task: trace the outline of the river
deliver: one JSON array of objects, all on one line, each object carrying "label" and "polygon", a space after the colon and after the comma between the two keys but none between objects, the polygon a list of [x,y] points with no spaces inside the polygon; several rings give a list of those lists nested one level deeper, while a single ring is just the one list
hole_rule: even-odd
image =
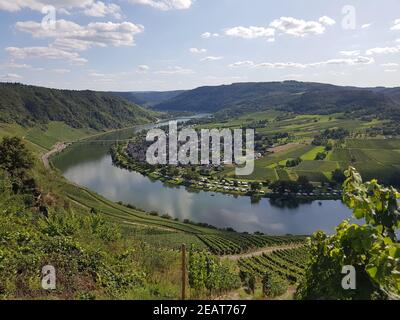
[{"label": "river", "polygon": [[154,181],[136,172],[131,172],[113,166],[109,152],[110,145],[116,140],[128,139],[136,130],[153,127],[148,125],[106,134],[89,139],[81,143],[76,143],[55,157],[52,162],[68,180],[88,188],[114,201],[120,201],[131,204],[147,211],[155,211],[161,214],[167,214],[180,220],[187,219],[198,222],[205,222],[220,228],[229,227],[241,232],[254,232],[258,231],[273,235],[295,234],[299,235],[310,234],[317,230],[321,230],[330,234],[334,232],[334,228],[344,219],[349,218],[351,214],[341,201],[327,200],[296,204],[286,202],[277,203],[266,198],[261,199],[258,203],[252,203],[250,197],[234,197],[230,195],[202,191],[198,192],[187,191],[185,187],[175,187],[167,186],[160,181]]}]

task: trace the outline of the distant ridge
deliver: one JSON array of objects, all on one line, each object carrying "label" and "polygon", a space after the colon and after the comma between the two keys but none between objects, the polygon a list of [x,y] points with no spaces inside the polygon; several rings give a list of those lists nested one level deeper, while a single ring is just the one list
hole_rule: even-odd
[{"label": "distant ridge", "polygon": [[115,95],[121,97],[134,103],[147,107],[152,107],[158,104],[173,98],[185,92],[184,90],[177,90],[175,91],[154,91],[132,92],[109,92]]},{"label": "distant ridge", "polygon": [[119,128],[155,120],[154,113],[122,98],[108,93],[91,91],[87,90],[81,91],[50,89],[42,87],[12,83],[0,83],[0,122],[11,123],[17,123],[21,125],[28,126],[36,124],[44,124],[50,121],[61,121],[74,128],[91,128],[97,130]]},{"label": "distant ridge", "polygon": [[230,115],[240,114],[271,109],[276,109],[303,114],[330,114],[340,112],[350,112],[358,116],[377,115],[381,117],[400,119],[400,88],[386,88],[382,87],[370,88],[362,88],[347,86],[339,86],[328,84],[292,81],[278,82],[240,83],[229,85],[200,87],[195,89],[186,91],[161,103],[156,104],[154,108],[161,111],[221,112]]}]

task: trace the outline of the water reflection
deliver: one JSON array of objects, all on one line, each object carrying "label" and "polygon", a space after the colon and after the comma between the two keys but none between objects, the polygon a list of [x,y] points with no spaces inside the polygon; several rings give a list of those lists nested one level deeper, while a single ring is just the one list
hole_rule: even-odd
[{"label": "water reflection", "polygon": [[[199,222],[205,222],[218,227],[231,227],[238,231],[254,232],[259,231],[271,234],[309,234],[318,229],[331,233],[336,225],[342,220],[350,215],[346,207],[339,201],[321,201],[322,205],[317,202],[305,203],[293,203],[280,200],[258,199],[254,202],[248,197],[238,197],[201,191],[195,193],[187,191],[185,187],[168,188],[161,182],[152,180],[138,173],[117,168],[112,165],[111,157],[104,151],[101,156],[92,152],[83,153],[76,150],[60,156],[56,163],[68,180],[87,187],[114,201],[121,201],[132,204],[147,211],[156,211],[162,214],[168,214],[173,217],[181,220],[186,219]],[[83,148],[83,145],[76,148]]]},{"label": "water reflection", "polygon": [[169,187],[159,181],[155,181],[138,173],[114,167],[108,153],[110,145],[116,140],[129,138],[135,130],[143,130],[143,126],[110,134],[93,139],[96,143],[84,144],[77,144],[63,152],[54,159],[54,163],[61,171],[65,177],[71,181],[88,188],[114,201],[120,201],[131,204],[147,211],[156,211],[161,214],[168,214],[173,217],[181,220],[188,219],[193,221],[207,223],[222,228],[231,227],[238,231],[254,232],[259,231],[273,235],[282,234],[310,234],[318,229],[329,233],[333,232],[335,227],[344,219],[350,216],[349,210],[339,201],[327,201],[301,202],[294,200],[285,200],[260,198],[238,197],[201,191],[190,192],[184,187]]}]

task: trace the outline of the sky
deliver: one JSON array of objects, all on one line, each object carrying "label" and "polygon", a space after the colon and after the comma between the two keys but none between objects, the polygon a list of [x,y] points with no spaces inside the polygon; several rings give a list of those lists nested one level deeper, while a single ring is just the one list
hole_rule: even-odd
[{"label": "sky", "polygon": [[105,91],[160,91],[193,88],[206,85],[216,85],[245,82],[296,80],[359,86],[400,86],[400,0],[279,0],[101,0],[0,0],[0,82],[18,82],[55,88],[100,90]]}]

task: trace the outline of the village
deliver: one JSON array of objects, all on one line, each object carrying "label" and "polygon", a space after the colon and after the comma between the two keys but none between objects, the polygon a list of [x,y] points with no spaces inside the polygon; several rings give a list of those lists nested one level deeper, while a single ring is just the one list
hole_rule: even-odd
[{"label": "village", "polygon": [[[209,164],[200,166],[192,165],[149,165],[146,161],[145,151],[148,144],[140,136],[136,136],[130,143],[123,145],[117,145],[112,148],[111,153],[114,164],[125,169],[138,172],[152,179],[161,181],[169,185],[184,186],[190,189],[210,192],[230,194],[237,196],[268,197],[288,197],[302,199],[318,200],[329,199],[340,199],[342,195],[340,188],[333,184],[329,184],[311,183],[303,178],[298,181],[257,181],[246,179],[246,177],[235,176],[227,178],[224,174],[226,169],[233,166],[223,163],[216,165]],[[262,152],[257,152],[257,157],[263,157]]]}]

